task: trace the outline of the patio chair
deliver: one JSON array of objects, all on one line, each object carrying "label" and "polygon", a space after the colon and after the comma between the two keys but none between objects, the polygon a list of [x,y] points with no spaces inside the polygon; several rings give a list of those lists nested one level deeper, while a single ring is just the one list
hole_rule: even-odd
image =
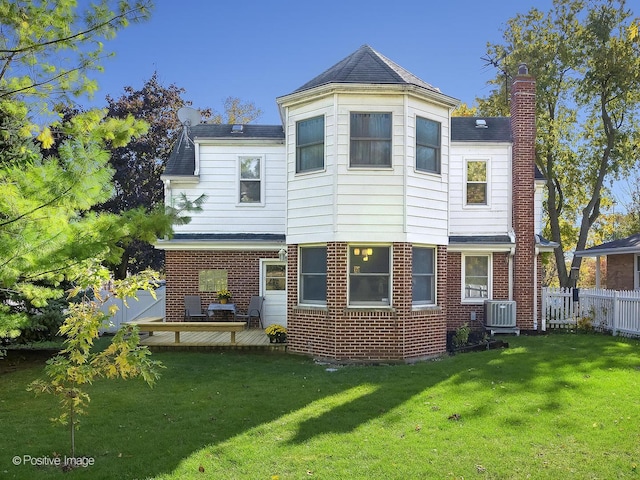
[{"label": "patio chair", "polygon": [[207,317],[206,312],[203,311],[200,296],[185,296],[184,301],[185,310],[184,319],[186,321],[196,321],[205,320]]},{"label": "patio chair", "polygon": [[264,297],[260,296],[252,296],[247,310],[246,314],[236,314],[236,318],[240,321],[243,319],[245,319],[247,323],[247,327],[249,327],[252,318],[257,318],[260,328],[263,328],[261,314],[262,316],[262,312]]}]

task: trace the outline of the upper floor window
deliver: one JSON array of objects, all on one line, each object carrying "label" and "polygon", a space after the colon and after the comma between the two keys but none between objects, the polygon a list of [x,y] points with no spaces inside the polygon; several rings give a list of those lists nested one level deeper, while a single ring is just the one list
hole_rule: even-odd
[{"label": "upper floor window", "polygon": [[466,164],[466,201],[467,205],[488,205],[487,192],[487,160],[468,160]]},{"label": "upper floor window", "polygon": [[463,267],[462,277],[464,282],[462,299],[469,301],[482,301],[490,297],[491,273],[491,255],[463,255],[462,269]]},{"label": "upper floor window", "polygon": [[420,117],[416,117],[416,169],[420,171],[440,173],[441,141],[441,128],[440,123]]},{"label": "upper floor window", "polygon": [[435,304],[435,248],[417,247],[413,247],[412,252],[412,301],[414,305],[426,305]]},{"label": "upper floor window", "polygon": [[239,159],[240,176],[239,183],[239,199],[240,203],[244,203],[253,204],[262,202],[262,159],[259,157],[243,157]]},{"label": "upper floor window", "polygon": [[324,246],[314,246],[310,247],[300,247],[300,285],[299,302],[305,304],[317,304],[326,305],[327,283],[327,248]]},{"label": "upper floor window", "polygon": [[390,248],[382,246],[369,247],[365,246],[349,246],[349,304],[353,306],[368,305],[366,306],[390,305],[391,271]]},{"label": "upper floor window", "polygon": [[296,173],[320,169],[324,168],[324,137],[325,133],[324,126],[324,115],[306,120],[300,121],[296,123]]},{"label": "upper floor window", "polygon": [[391,113],[351,113],[350,136],[350,167],[391,167],[391,150],[392,118]]}]

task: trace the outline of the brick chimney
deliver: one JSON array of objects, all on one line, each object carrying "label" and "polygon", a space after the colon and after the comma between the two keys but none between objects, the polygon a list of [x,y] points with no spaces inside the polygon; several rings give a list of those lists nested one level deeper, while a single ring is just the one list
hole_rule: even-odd
[{"label": "brick chimney", "polygon": [[535,274],[536,263],[535,258],[534,206],[536,114],[536,83],[525,64],[521,64],[511,86],[511,101],[510,108],[512,141],[513,139],[512,156],[512,223],[515,234],[516,244],[514,259],[514,284],[513,297],[517,304],[517,325],[522,330],[534,330],[534,313],[537,308],[534,304],[539,296],[535,294],[539,287],[533,284],[540,281]]}]

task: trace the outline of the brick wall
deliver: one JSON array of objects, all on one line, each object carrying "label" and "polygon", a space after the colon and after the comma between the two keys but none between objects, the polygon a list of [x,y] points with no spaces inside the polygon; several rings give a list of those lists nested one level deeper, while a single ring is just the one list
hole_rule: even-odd
[{"label": "brick wall", "polygon": [[535,250],[534,213],[534,183],[536,120],[536,86],[535,79],[529,75],[526,67],[521,66],[511,86],[511,125],[513,141],[512,158],[512,180],[513,226],[516,236],[516,246],[514,258],[514,299],[517,303],[517,326],[523,330],[532,330],[534,314],[535,269],[534,260]]},{"label": "brick wall", "polygon": [[[298,282],[294,275],[288,276],[288,339],[290,351],[320,358],[342,361],[408,360],[444,354],[446,345],[445,308],[443,304],[436,308],[413,311],[411,303],[411,244],[393,243],[393,309],[377,308],[365,309],[348,307],[347,286],[348,244],[341,242],[332,242],[327,245],[327,308],[298,307]],[[438,247],[438,297],[444,303],[446,288],[446,247]],[[290,245],[288,249],[288,264],[289,272],[297,271],[297,245]]]},{"label": "brick wall", "polygon": [[[233,294],[232,300],[240,311],[246,311],[251,296],[259,295],[260,267],[260,259],[271,258],[279,258],[276,251],[177,251],[168,250],[165,257],[166,279],[167,283],[166,316],[166,321],[183,321],[184,315],[184,295],[200,295],[204,310],[210,302],[218,301],[215,292],[199,292],[199,274],[201,270],[217,269],[228,270],[228,288]],[[257,319],[251,327],[257,327]]]},{"label": "brick wall", "polygon": [[621,254],[617,255],[607,255],[607,262],[606,285],[608,289],[617,290],[634,290],[634,254]]},{"label": "brick wall", "polygon": [[[462,278],[462,254],[458,252],[449,252],[447,268],[448,273],[447,316],[446,330],[452,331],[466,323],[473,328],[480,328],[484,319],[484,304],[461,304]],[[492,269],[493,273],[492,298],[498,300],[509,300],[509,277],[508,252],[492,254]],[[471,312],[476,312],[476,322],[471,321]]]}]

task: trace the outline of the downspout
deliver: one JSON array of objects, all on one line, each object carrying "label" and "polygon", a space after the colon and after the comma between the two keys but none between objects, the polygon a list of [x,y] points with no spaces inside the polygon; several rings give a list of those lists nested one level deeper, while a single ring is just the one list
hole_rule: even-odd
[{"label": "downspout", "polygon": [[[172,206],[173,204],[172,193],[171,184],[171,180],[169,179],[165,179],[163,183],[164,185],[164,201],[165,207],[168,205]],[[168,235],[164,235],[164,240],[168,240],[169,239]]]},{"label": "downspout", "polygon": [[407,201],[407,190],[408,172],[407,174],[408,164],[407,154],[408,148],[408,127],[407,125],[409,112],[408,111],[408,99],[406,93],[403,98],[404,120],[404,135],[403,156],[404,160],[403,167],[403,233],[407,233],[408,229],[407,222],[408,222]]},{"label": "downspout", "polygon": [[194,153],[195,157],[194,168],[194,176],[199,176],[200,164],[200,159],[199,155],[200,145],[199,143],[194,143],[195,149],[194,147],[195,152]]},{"label": "downspout", "polygon": [[[536,247],[534,251],[533,266],[534,271],[533,272],[533,323],[534,331],[538,331],[538,287],[537,289],[538,282],[537,277],[538,279],[538,265],[539,249]],[[543,318],[543,330],[547,329],[546,328],[545,321]]]},{"label": "downspout", "polygon": [[508,253],[508,300],[511,301],[513,300],[514,283],[513,260],[515,253],[515,249],[513,246]]},{"label": "downspout", "polygon": [[[508,300],[511,301],[513,300],[514,288],[514,266],[515,246],[510,248],[508,255]],[[511,243],[515,245],[516,239],[516,235],[514,231],[510,225],[508,234],[510,238]]]},{"label": "downspout", "polygon": [[[405,235],[404,241],[407,241],[406,235],[408,231],[408,218],[407,199],[408,191],[407,187],[408,177],[408,160],[407,156],[408,150],[408,123],[409,119],[408,102],[408,98],[406,94],[403,97],[404,136],[403,147],[403,158],[404,160],[402,165],[403,177],[403,232]],[[402,358],[406,358],[407,340],[407,324],[405,314],[403,314],[402,329]],[[391,284],[395,286],[395,282]],[[393,286],[392,289],[396,290]]]}]

